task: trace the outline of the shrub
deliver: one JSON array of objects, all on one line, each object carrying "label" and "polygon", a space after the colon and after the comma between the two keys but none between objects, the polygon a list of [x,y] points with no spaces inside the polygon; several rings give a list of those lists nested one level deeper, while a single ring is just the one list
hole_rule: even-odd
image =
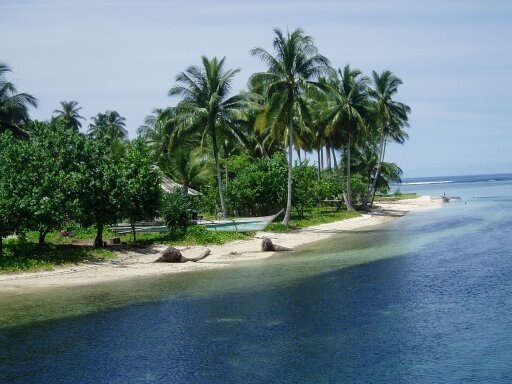
[{"label": "shrub", "polygon": [[170,193],[167,193],[164,197],[162,207],[162,215],[165,225],[169,228],[171,232],[175,233],[176,231],[183,230],[187,227],[188,219],[188,210],[191,206],[190,199],[186,191],[182,189],[178,189]]}]

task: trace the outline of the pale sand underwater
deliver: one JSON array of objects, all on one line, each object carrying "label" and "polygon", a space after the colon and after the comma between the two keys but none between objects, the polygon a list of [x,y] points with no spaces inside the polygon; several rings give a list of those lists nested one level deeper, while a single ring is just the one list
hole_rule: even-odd
[{"label": "pale sand underwater", "polygon": [[378,208],[360,217],[306,228],[287,233],[258,232],[253,239],[236,241],[221,245],[178,247],[185,256],[190,257],[197,256],[207,248],[211,249],[211,254],[205,259],[198,262],[177,263],[154,263],[167,246],[161,245],[137,249],[124,249],[119,251],[116,259],[103,262],[85,263],[74,266],[59,267],[52,271],[28,273],[0,275],[0,295],[15,295],[20,293],[47,288],[79,286],[139,277],[171,274],[225,267],[237,263],[264,259],[280,253],[273,252],[261,252],[261,242],[264,237],[270,238],[274,244],[295,249],[300,246],[329,238],[343,232],[385,223],[398,218],[409,212],[439,208],[442,204],[441,200],[432,200],[426,195],[418,198],[386,203],[378,202]]}]

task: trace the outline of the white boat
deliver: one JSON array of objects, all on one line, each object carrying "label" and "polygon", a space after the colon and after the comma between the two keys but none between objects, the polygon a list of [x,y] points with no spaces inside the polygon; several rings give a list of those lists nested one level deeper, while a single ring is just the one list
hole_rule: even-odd
[{"label": "white boat", "polygon": [[273,220],[283,212],[283,209],[276,214],[268,216],[258,217],[237,218],[233,219],[213,220],[198,220],[197,224],[205,226],[206,229],[214,231],[221,231],[252,232],[265,229]]}]

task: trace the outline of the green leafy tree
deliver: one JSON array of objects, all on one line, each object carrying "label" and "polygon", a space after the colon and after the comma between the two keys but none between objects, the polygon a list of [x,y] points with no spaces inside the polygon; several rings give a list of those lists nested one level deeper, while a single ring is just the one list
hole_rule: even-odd
[{"label": "green leafy tree", "polygon": [[24,125],[30,120],[28,110],[29,106],[37,107],[37,99],[26,93],[18,93],[15,84],[6,79],[6,74],[12,70],[6,65],[0,62],[0,133],[8,130],[18,137],[25,138],[29,137],[28,133],[23,129]]},{"label": "green leafy tree", "polygon": [[21,225],[26,214],[23,208],[24,201],[21,200],[24,195],[24,190],[28,185],[20,183],[20,176],[24,175],[26,165],[27,161],[30,157],[30,152],[26,142],[18,140],[14,137],[12,132],[8,131],[0,135],[0,240],[0,258],[3,254],[3,239],[17,230]]},{"label": "green leafy tree", "polygon": [[125,118],[121,116],[117,111],[107,111],[104,113],[98,113],[97,116],[91,117],[92,122],[89,126],[88,132],[90,136],[97,139],[101,138],[110,142],[126,140],[128,135]]},{"label": "green leafy tree", "polygon": [[60,101],[61,108],[53,111],[57,114],[55,118],[63,123],[66,128],[71,129],[78,132],[82,125],[80,120],[85,120],[85,118],[79,114],[81,107],[78,107],[78,101]]},{"label": "green leafy tree", "polygon": [[225,57],[219,61],[216,57],[210,60],[203,55],[202,60],[202,66],[190,66],[186,71],[179,74],[176,78],[177,85],[173,86],[169,92],[169,96],[181,96],[181,100],[178,104],[176,111],[177,117],[177,130],[174,136],[179,137],[199,134],[203,137],[208,137],[211,141],[216,167],[218,192],[223,216],[228,217],[224,198],[219,156],[219,135],[221,130],[227,131],[231,127],[230,120],[237,111],[242,108],[241,97],[237,95],[228,98],[234,76],[241,70],[235,69],[224,70]]},{"label": "green leafy tree", "polygon": [[77,211],[77,220],[85,226],[95,225],[97,232],[95,240],[95,246],[103,246],[103,230],[106,225],[113,225],[121,218],[126,198],[126,190],[122,170],[117,160],[113,155],[110,149],[110,144],[101,139],[95,140],[86,140],[83,154],[84,156],[80,165],[79,194],[80,207]]},{"label": "green leafy tree", "polygon": [[325,108],[323,112],[327,121],[327,135],[337,137],[343,140],[343,144],[345,148],[346,166],[346,204],[348,212],[354,210],[351,199],[352,194],[351,187],[351,149],[355,141],[361,141],[365,128],[365,120],[367,116],[369,107],[368,92],[368,79],[362,75],[361,71],[352,68],[348,65],[344,67],[343,71],[339,70],[329,79],[328,100]]},{"label": "green leafy tree", "polygon": [[304,208],[313,206],[317,202],[317,197],[315,194],[315,186],[317,179],[316,170],[314,166],[310,166],[307,160],[295,164],[293,171],[293,177],[294,191],[292,204],[300,217],[304,217]]},{"label": "green leafy tree", "polygon": [[49,123],[35,122],[30,124],[31,140],[28,144],[30,155],[25,164],[25,170],[20,173],[20,179],[19,183],[25,185],[23,196],[21,200],[24,204],[24,209],[27,214],[23,224],[27,229],[37,231],[39,235],[39,247],[44,245],[46,235],[52,230],[61,228],[72,216],[74,210],[78,204],[78,194],[76,180],[80,177],[78,165],[84,145],[84,139],[78,132],[67,129],[63,125],[52,128]]},{"label": "green leafy tree", "polygon": [[[373,70],[373,86],[370,90],[370,96],[374,103],[376,124],[379,130],[380,141],[380,147],[378,160],[373,180],[364,203],[367,204],[370,196],[374,196],[377,182],[381,171],[381,165],[384,159],[386,144],[389,138],[400,140],[407,137],[397,132],[407,125],[408,115],[410,112],[410,107],[405,104],[393,100],[394,95],[398,92],[398,87],[402,84],[402,80],[394,75],[391,71],[387,70],[379,74]],[[373,204],[373,198],[371,204]]]},{"label": "green leafy tree", "polygon": [[302,95],[309,84],[320,85],[312,81],[328,69],[328,60],[323,56],[319,54],[313,43],[313,38],[304,34],[302,30],[298,29],[284,36],[280,29],[274,29],[275,36],[273,43],[275,55],[273,55],[262,48],[255,48],[251,50],[252,55],[260,57],[268,66],[268,71],[257,73],[251,76],[250,83],[256,92],[263,90],[267,100],[265,109],[256,123],[257,128],[261,130],[268,126],[273,127],[274,136],[278,136],[287,131],[288,147],[288,176],[286,212],[282,223],[287,225],[290,218],[292,203],[292,157],[294,138],[294,111],[300,110],[302,116],[309,116],[306,105]]},{"label": "green leafy tree", "polygon": [[123,213],[126,218],[128,218],[132,228],[133,236],[133,240],[136,241],[135,222],[145,220],[151,220],[155,218],[159,212],[162,190],[160,185],[161,179],[157,168],[153,166],[149,158],[148,149],[146,144],[143,139],[139,138],[134,141],[128,150],[121,164],[123,174],[124,190],[124,206]]}]

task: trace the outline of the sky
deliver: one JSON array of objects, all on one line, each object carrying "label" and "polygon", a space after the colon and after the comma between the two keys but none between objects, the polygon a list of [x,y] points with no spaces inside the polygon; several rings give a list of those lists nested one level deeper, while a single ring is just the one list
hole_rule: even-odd
[{"label": "sky", "polygon": [[14,70],[10,77],[20,92],[27,92],[39,99],[39,107],[29,112],[33,119],[48,120],[63,100],[78,100],[87,127],[90,117],[107,110],[115,110],[125,117],[130,137],[135,138],[137,129],[154,108],[175,105],[178,101],[167,96],[177,74],[191,65],[199,65],[201,55],[225,57],[228,68],[242,68],[233,84],[233,92],[244,90],[250,74],[267,69],[259,59],[250,55],[250,49],[260,46],[272,52],[273,27],[291,31],[299,27],[314,38],[319,51],[329,59],[333,67],[340,68],[348,64],[366,74],[390,70],[404,81],[395,99],[411,106],[409,139],[404,146],[389,145],[385,161],[397,162],[406,177],[415,177],[512,172],[512,131],[511,127],[512,89],[512,2],[507,0],[417,0],[305,1],[301,0],[217,1],[195,0],[181,1],[165,0],[0,0],[0,60]]}]

